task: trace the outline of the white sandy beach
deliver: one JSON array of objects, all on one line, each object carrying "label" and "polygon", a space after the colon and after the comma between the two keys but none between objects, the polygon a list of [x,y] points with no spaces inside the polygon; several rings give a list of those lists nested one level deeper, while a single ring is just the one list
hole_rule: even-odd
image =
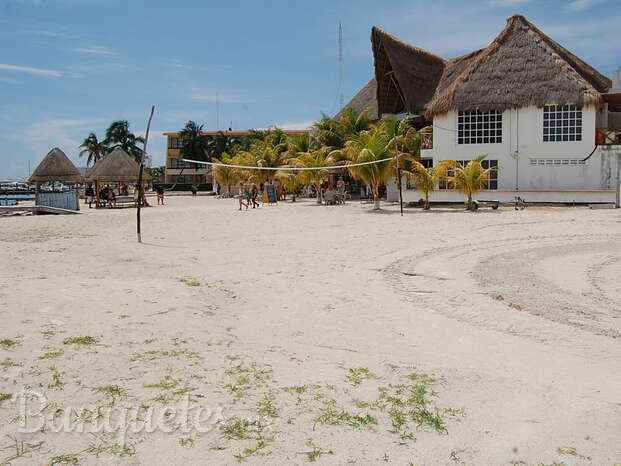
[{"label": "white sandy beach", "polygon": [[[311,200],[239,212],[233,200],[168,196],[168,205],[143,210],[143,245],[135,243],[135,209],[83,210],[83,215],[0,218],[0,395],[0,463],[15,456],[13,464],[190,464],[305,464],[313,460],[320,464],[567,464],[621,465],[621,211],[572,208],[485,209],[475,213],[448,209],[425,211],[408,209],[401,218],[396,205],[384,205],[380,214],[357,202],[335,207],[318,206]],[[44,414],[58,420],[70,407],[92,423],[104,407],[158,409],[188,400],[191,406],[211,409],[213,423],[201,431],[129,432],[122,442],[112,433],[41,432],[19,433],[19,393],[26,389],[46,396]],[[399,408],[406,415],[413,405],[397,403],[427,387],[438,395],[427,395],[426,413],[444,422],[440,429],[408,419],[396,426]]]}]

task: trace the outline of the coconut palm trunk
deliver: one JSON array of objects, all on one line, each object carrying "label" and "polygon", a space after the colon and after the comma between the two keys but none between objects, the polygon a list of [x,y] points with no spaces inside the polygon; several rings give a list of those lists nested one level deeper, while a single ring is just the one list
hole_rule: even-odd
[{"label": "coconut palm trunk", "polygon": [[373,184],[372,189],[374,204],[373,210],[380,210],[380,201],[379,186]]}]

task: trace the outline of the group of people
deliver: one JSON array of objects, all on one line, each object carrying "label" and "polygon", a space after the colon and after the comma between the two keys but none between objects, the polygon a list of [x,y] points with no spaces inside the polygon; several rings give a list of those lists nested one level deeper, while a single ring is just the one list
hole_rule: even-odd
[{"label": "group of people", "polygon": [[[94,202],[99,207],[106,207],[111,208],[116,207],[117,200],[117,196],[121,196],[126,197],[130,196],[130,189],[127,184],[123,184],[116,188],[107,184],[100,189],[98,193],[95,193],[95,189],[91,183],[85,188],[85,201],[91,209]],[[140,190],[137,185],[133,190],[134,201],[137,206],[140,197],[142,198],[142,206],[149,206],[148,202],[144,193],[144,187]],[[163,188],[162,188],[161,200],[162,206],[164,202]],[[160,195],[158,191],[158,205],[160,202]],[[142,196],[139,195],[142,190]]]},{"label": "group of people", "polygon": [[239,188],[239,210],[241,210],[245,205],[246,211],[251,203],[253,209],[259,207],[258,200],[257,202],[259,190],[257,186],[254,182],[251,186],[240,183]]}]

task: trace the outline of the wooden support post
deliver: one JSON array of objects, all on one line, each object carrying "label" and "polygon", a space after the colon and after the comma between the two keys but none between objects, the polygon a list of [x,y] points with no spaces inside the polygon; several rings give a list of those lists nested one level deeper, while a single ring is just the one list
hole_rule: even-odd
[{"label": "wooden support post", "polygon": [[617,209],[621,208],[621,149],[617,149],[617,190],[615,202],[615,206]]}]

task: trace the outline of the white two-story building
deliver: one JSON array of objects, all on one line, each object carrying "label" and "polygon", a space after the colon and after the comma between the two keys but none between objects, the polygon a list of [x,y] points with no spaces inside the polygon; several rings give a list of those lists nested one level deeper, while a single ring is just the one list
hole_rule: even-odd
[{"label": "white two-story building", "polygon": [[[466,162],[486,154],[484,166],[494,167],[488,189],[478,195],[479,199],[512,200],[518,195],[530,202],[614,202],[621,154],[621,90],[618,75],[615,83],[551,39],[522,16],[512,16],[503,31],[488,47],[457,58],[446,59],[407,44],[377,28],[373,28],[371,38],[375,62],[375,77],[348,105],[359,110],[371,103],[379,117],[390,115],[409,116],[417,127],[431,126],[432,132],[423,136],[421,158],[431,167],[446,159]],[[435,201],[462,201],[462,195],[441,183],[431,197]],[[404,179],[404,201],[417,201],[422,196]],[[388,185],[388,200],[397,200],[396,182]]]}]

